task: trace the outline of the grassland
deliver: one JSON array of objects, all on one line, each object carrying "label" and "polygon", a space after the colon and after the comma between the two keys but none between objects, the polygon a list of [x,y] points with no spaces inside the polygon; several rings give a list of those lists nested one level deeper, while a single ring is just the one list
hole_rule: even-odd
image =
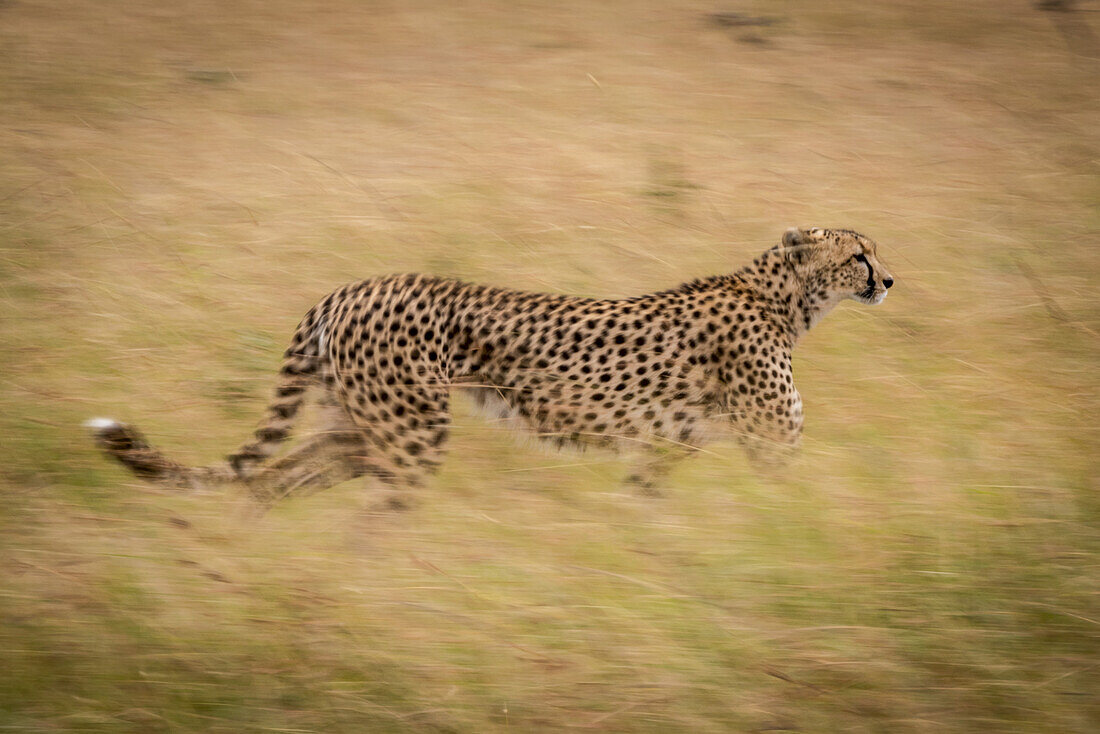
[{"label": "grassland", "polygon": [[[447,732],[1092,732],[1100,728],[1100,494],[1098,444],[1100,105],[1093,13],[1045,14],[1023,0],[856,2],[441,2],[101,2],[13,0],[0,6],[0,445],[0,731]],[[153,492],[95,455],[78,423],[100,413],[134,421],[177,457],[208,462],[242,441],[260,414],[282,346],[302,313],[333,286],[374,274],[418,269],[531,289],[616,297],[736,268],[793,224],[850,226],[874,236],[899,282],[882,308],[842,307],[803,341],[795,365],[808,416],[805,452],[783,479],[754,476],[732,446],[720,446],[676,472],[664,499],[641,499],[619,488],[625,465],[606,455],[551,456],[524,447],[459,404],[451,459],[416,511],[387,518],[364,513],[368,493],[355,482],[252,519],[238,495],[184,496]],[[767,26],[718,26],[707,14],[730,10],[773,19]]]}]

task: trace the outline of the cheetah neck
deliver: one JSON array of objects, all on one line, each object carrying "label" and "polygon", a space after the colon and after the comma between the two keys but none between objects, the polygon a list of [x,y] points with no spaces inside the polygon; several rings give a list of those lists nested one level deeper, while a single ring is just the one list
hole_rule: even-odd
[{"label": "cheetah neck", "polygon": [[756,292],[775,321],[790,337],[792,342],[796,341],[834,308],[838,301],[829,297],[827,292],[812,281],[804,279],[792,264],[779,251],[769,250],[758,257],[750,264],[736,274]]}]

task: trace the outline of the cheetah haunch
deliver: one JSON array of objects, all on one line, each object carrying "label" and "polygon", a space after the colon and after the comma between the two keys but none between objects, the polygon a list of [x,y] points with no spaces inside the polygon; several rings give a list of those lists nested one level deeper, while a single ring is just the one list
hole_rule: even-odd
[{"label": "cheetah haunch", "polygon": [[[198,488],[239,480],[264,504],[303,490],[315,491],[357,476],[374,475],[395,492],[418,484],[441,464],[451,418],[448,401],[453,388],[468,391],[483,409],[558,446],[597,446],[650,449],[646,465],[627,480],[648,489],[654,486],[675,459],[695,451],[723,428],[731,430],[754,461],[767,463],[797,444],[802,430],[802,402],[792,380],[791,351],[800,337],[844,298],[880,304],[893,283],[871,240],[850,230],[816,229],[786,231],[782,241],[736,273],[697,280],[660,293],[616,301],[527,293],[425,275],[388,275],[345,286],[328,296],[304,316],[285,355],[274,397],[253,439],[214,467],[190,467],[174,462],[148,444],[136,429],[107,418],[87,422],[101,448],[140,477],[169,487]],[[285,456],[268,462],[287,437],[309,387],[318,389],[325,430]]]}]

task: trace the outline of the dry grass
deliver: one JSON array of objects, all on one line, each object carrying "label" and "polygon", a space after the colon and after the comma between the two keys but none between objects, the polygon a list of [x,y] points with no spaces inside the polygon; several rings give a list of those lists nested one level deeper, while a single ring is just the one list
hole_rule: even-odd
[{"label": "dry grass", "polygon": [[[0,547],[0,729],[22,731],[520,731],[1091,732],[1100,727],[1097,412],[1100,103],[1093,13],[1045,14],[1026,1],[922,2],[571,3],[131,2],[0,3],[0,274],[3,340]],[[281,347],[304,309],[337,284],[383,271],[424,270],[540,290],[612,295],[641,293],[739,265],[793,224],[850,226],[875,236],[900,282],[883,308],[843,307],[805,340],[795,362],[808,413],[806,452],[783,481],[755,477],[730,446],[678,470],[665,499],[641,500],[618,490],[623,465],[611,457],[538,455],[461,410],[451,460],[414,514],[365,517],[361,486],[344,486],[249,521],[236,496],[178,497],[153,493],[96,457],[77,424],[101,412],[133,420],[180,457],[208,461],[243,439],[261,409]],[[716,27],[706,15],[729,10],[775,19],[771,25]]]}]

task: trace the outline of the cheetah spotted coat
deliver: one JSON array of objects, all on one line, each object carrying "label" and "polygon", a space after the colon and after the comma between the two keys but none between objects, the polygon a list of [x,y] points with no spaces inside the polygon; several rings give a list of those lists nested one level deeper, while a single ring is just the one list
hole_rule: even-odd
[{"label": "cheetah spotted coat", "polygon": [[[893,280],[877,257],[875,242],[850,230],[789,230],[782,242],[736,273],[698,280],[650,295],[611,300],[528,293],[420,274],[377,277],[345,286],[326,297],[304,316],[287,351],[272,403],[254,438],[220,465],[194,469],[167,459],[133,428],[104,418],[90,422],[100,447],[140,476],[165,485],[197,487],[234,480],[245,481],[265,503],[302,489],[314,490],[363,474],[376,476],[393,490],[417,485],[442,462],[451,420],[450,401],[454,389],[466,390],[485,411],[557,446],[589,446],[646,450],[652,457],[629,479],[645,488],[655,485],[675,457],[692,453],[719,433],[731,431],[756,461],[774,460],[777,448],[795,446],[802,431],[802,403],[793,381],[791,353],[800,336],[844,297],[871,304],[881,302]],[[268,461],[287,437],[309,387],[318,387],[326,430],[284,458]]]}]

